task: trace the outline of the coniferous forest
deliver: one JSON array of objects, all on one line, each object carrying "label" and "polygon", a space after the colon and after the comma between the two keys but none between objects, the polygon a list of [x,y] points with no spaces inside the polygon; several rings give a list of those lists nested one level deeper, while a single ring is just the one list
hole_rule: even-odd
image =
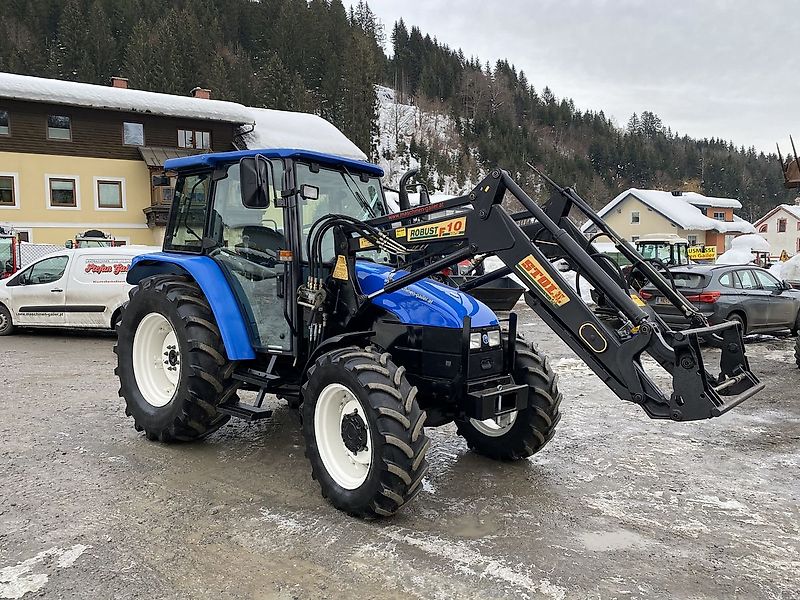
[{"label": "coniferous forest", "polygon": [[794,197],[784,187],[777,158],[718,139],[693,139],[674,131],[648,109],[632,116],[625,124],[616,124],[599,109],[581,111],[569,98],[556,98],[549,88],[534,89],[527,75],[505,60],[490,65],[464,51],[450,48],[410,23],[381,24],[365,2],[349,10],[338,0],[6,0],[0,25],[0,71],[104,84],[114,75],[126,76],[134,88],[186,95],[195,85],[211,88],[215,98],[236,101],[254,106],[314,112],[333,122],[373,158],[378,158],[376,83],[392,87],[403,100],[448,115],[457,124],[459,151],[443,153],[419,139],[407,149],[421,162],[423,174],[448,175],[466,183],[494,164],[510,170],[534,193],[541,193],[524,162],[540,163],[557,180],[574,186],[596,205],[602,205],[628,186],[694,190],[710,195],[740,198],[745,206],[741,215],[754,220],[771,207]]}]

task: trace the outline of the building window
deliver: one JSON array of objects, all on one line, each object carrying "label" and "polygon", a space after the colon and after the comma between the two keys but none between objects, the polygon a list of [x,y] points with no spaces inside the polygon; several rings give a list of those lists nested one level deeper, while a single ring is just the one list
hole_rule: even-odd
[{"label": "building window", "polygon": [[798,221],[797,224],[797,231],[800,231],[800,221]]},{"label": "building window", "polygon": [[51,140],[71,140],[71,118],[67,116],[53,115],[48,116],[47,138]]},{"label": "building window", "polygon": [[634,236],[636,235],[632,236],[631,237],[631,242],[633,243],[637,242],[640,238],[640,236]]},{"label": "building window", "polygon": [[695,235],[687,235],[687,239],[689,246],[696,246],[697,244],[697,236]]},{"label": "building window", "polygon": [[140,123],[124,122],[123,125],[123,145],[136,146],[144,146],[145,142],[144,133],[144,125]]},{"label": "building window", "polygon": [[49,202],[48,208],[59,209],[66,209],[79,208],[79,199],[78,182],[77,178],[68,176],[46,176]]},{"label": "building window", "polygon": [[713,214],[713,218],[717,220],[725,221],[726,220],[726,216],[724,212],[714,212]]},{"label": "building window", "polygon": [[9,208],[13,208],[17,207],[17,198],[18,192],[16,179],[16,175],[8,173],[6,174],[0,173],[0,207]]},{"label": "building window", "polygon": [[106,178],[98,177],[94,179],[95,183],[95,207],[98,209],[115,209],[117,210],[125,208],[125,180],[121,178]]},{"label": "building window", "polygon": [[778,222],[778,228],[777,230],[779,233],[786,232],[787,226],[787,220],[785,219],[779,219]]},{"label": "building window", "polygon": [[639,211],[632,211],[631,214],[631,223],[634,224],[638,224],[640,221],[640,215]]},{"label": "building window", "polygon": [[10,135],[10,128],[9,115],[8,111],[4,110],[0,110],[0,135]]},{"label": "building window", "polygon": [[[766,223],[763,224],[758,227],[758,232],[761,233],[767,233],[768,231],[768,224]],[[798,222],[799,227],[800,226],[800,222]]]},{"label": "building window", "polygon": [[178,130],[178,147],[182,148],[211,149],[211,136],[210,132],[204,131],[182,130]]}]

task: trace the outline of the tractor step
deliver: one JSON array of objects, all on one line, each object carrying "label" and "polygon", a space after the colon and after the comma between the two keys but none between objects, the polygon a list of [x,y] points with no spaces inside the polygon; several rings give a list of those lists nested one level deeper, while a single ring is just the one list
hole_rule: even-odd
[{"label": "tractor step", "polygon": [[249,421],[254,421],[272,417],[273,411],[264,407],[236,402],[237,403],[223,404],[217,407],[217,410],[222,413]]}]

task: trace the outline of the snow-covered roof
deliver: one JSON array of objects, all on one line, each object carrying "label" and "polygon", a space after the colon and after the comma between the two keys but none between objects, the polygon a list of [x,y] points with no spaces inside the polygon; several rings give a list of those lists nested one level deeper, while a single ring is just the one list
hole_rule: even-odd
[{"label": "snow-covered roof", "polygon": [[0,73],[0,98],[86,107],[98,109],[227,122],[241,124],[245,144],[251,149],[298,148],[365,161],[368,157],[336,127],[324,119],[313,114],[247,107],[239,103],[166,94],[137,90],[4,73]]},{"label": "snow-covered roof", "polygon": [[246,133],[243,138],[249,149],[300,148],[364,161],[368,158],[360,149],[335,126],[321,117],[312,114],[268,109],[250,108],[248,110],[255,127],[250,133]]},{"label": "snow-covered roof", "polygon": [[237,103],[121,88],[35,77],[0,72],[0,98],[69,105],[111,110],[236,123],[252,123],[254,119],[252,109]]},{"label": "snow-covered roof", "polygon": [[[677,197],[670,192],[632,188],[621,193],[598,212],[599,216],[603,217],[630,196],[634,197],[680,227],[687,230],[714,230],[725,233],[756,233],[753,225],[735,215],[732,221],[720,221],[707,216],[698,206],[703,205],[698,198],[709,199],[703,195],[689,192]],[[591,226],[590,220],[581,227],[582,231],[588,230]],[[740,207],[738,200],[726,199],[736,203]]]},{"label": "snow-covered roof", "polygon": [[782,204],[775,207],[769,211],[763,216],[754,223],[756,227],[772,216],[772,215],[781,210],[785,211],[798,220],[800,220],[800,205],[794,205]]},{"label": "snow-covered roof", "polygon": [[[680,197],[691,204],[698,206],[703,206],[719,208],[726,208],[741,209],[742,205],[740,201],[732,198],[710,197],[694,192],[681,192]],[[658,192],[662,194],[667,192]]]}]

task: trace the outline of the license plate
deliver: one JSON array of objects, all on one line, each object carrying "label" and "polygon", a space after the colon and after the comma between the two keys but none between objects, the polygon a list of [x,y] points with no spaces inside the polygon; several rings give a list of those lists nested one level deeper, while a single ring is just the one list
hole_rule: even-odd
[{"label": "license plate", "polygon": [[654,302],[658,305],[670,305],[671,303],[669,299],[665,297],[659,296],[660,297],[656,297],[656,302]]}]

